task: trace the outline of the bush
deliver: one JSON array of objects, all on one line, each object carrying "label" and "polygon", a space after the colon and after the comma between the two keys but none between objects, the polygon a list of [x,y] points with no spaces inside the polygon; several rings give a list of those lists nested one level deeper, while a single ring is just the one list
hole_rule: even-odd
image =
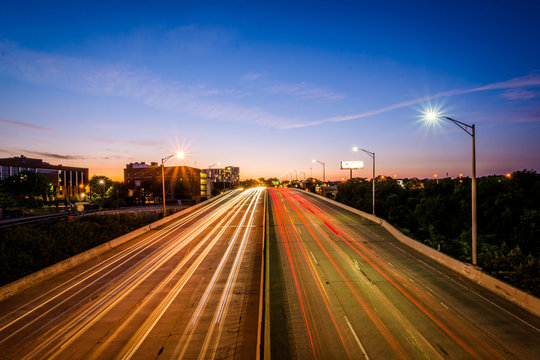
[{"label": "bush", "polygon": [[142,213],[140,214],[123,214],[97,215],[46,221],[25,225],[18,225],[2,229],[0,233],[0,286],[9,283],[27,275],[106,242],[157,220],[162,216],[158,213]]}]

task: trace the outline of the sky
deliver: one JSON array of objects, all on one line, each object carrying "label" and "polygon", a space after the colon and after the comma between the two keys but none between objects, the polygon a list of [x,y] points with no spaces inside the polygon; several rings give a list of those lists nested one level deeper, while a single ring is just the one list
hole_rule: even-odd
[{"label": "sky", "polygon": [[170,159],[166,165],[187,165],[204,169],[213,164],[239,166],[241,178],[276,177],[313,177],[322,178],[322,165],[311,160],[325,162],[326,180],[348,179],[349,171],[340,169],[340,161],[363,160],[365,168],[353,171],[354,176],[372,178],[372,159],[365,153],[351,151],[354,146],[376,153],[376,173],[395,177],[471,176],[471,137],[450,121],[442,120],[431,126],[421,119],[427,108],[476,127],[477,176],[500,174],[526,169],[540,170],[540,2],[534,1],[183,1],[105,1],[20,1],[3,2],[0,18],[0,158],[23,155],[56,164],[88,167],[91,175],[104,175],[121,181],[126,163],[159,161],[181,149],[187,153],[185,160]]}]

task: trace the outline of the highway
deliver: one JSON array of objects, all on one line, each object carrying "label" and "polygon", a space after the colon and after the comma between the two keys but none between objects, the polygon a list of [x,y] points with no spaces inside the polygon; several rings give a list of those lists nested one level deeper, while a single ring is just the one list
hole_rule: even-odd
[{"label": "highway", "polygon": [[464,279],[447,269],[401,244],[383,228],[359,216],[299,190],[278,188],[269,190],[269,223],[270,331],[271,357],[277,359],[540,359],[540,319],[526,311]]},{"label": "highway", "polygon": [[0,358],[5,359],[183,359],[233,358],[254,359],[258,351],[258,333],[261,295],[264,206],[264,188],[231,191],[173,221],[109,251],[99,257],[70,269],[0,302]]}]

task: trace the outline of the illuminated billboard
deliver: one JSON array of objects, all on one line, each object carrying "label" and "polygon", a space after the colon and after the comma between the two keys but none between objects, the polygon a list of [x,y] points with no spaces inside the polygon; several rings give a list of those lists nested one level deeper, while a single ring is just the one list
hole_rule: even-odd
[{"label": "illuminated billboard", "polygon": [[363,165],[363,161],[341,161],[341,169],[360,169],[364,167]]}]

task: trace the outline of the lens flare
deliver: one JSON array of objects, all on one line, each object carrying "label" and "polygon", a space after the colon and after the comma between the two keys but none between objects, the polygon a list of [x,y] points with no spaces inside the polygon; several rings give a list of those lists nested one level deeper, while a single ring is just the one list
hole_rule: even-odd
[{"label": "lens flare", "polygon": [[431,107],[423,109],[423,114],[422,118],[426,121],[431,124],[437,122],[441,114],[438,108],[436,108],[429,106]]}]

